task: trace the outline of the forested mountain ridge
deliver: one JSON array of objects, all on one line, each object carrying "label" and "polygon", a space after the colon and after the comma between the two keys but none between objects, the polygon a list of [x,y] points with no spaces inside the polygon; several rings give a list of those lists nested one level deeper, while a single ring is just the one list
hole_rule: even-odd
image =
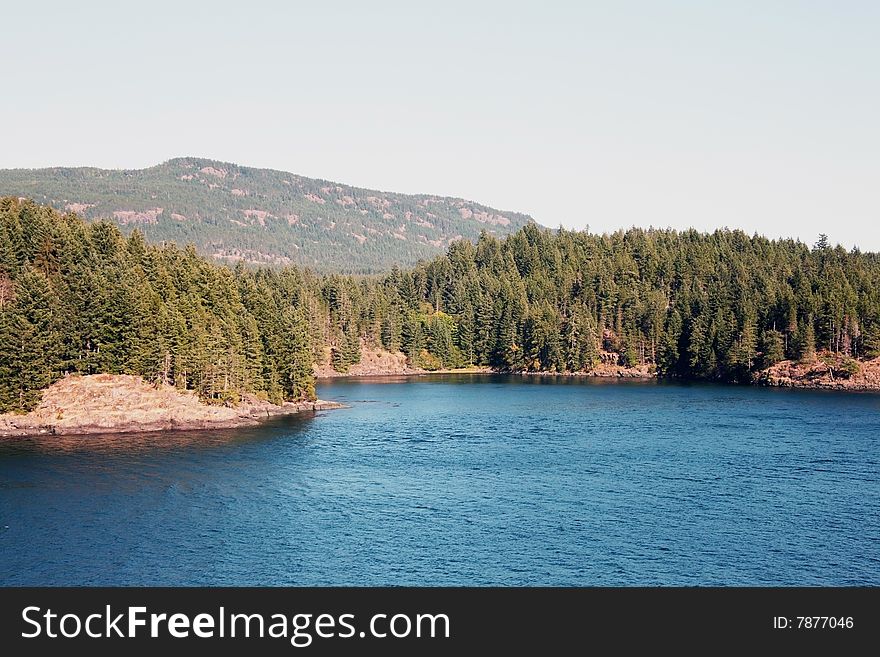
[{"label": "forested mountain ridge", "polygon": [[87,223],[74,215],[10,197],[0,199],[0,411],[33,409],[44,387],[68,373],[134,374],[195,391],[205,400],[233,404],[245,393],[273,401],[314,398],[313,366],[329,348],[332,366],[342,373],[360,360],[363,345],[403,352],[412,366],[430,370],[477,364],[508,372],[589,372],[603,359],[681,379],[752,382],[760,371],[787,359],[811,364],[826,357],[833,376],[845,378],[860,370],[858,359],[880,355],[880,255],[830,247],[824,239],[812,248],[793,240],[773,241],[726,229],[713,232],[632,229],[608,235],[543,230],[531,223],[502,240],[484,233],[477,242],[455,241],[446,254],[407,270],[396,268],[382,276],[321,275],[294,267],[251,269],[238,265],[233,269],[197,255],[192,247],[149,245],[137,229],[126,237],[109,222]]},{"label": "forested mountain ridge", "polygon": [[142,170],[107,170],[92,168],[0,169],[0,195],[28,197],[62,211],[74,211],[89,220],[107,218],[127,233],[137,227],[150,242],[171,241],[181,245],[194,244],[198,252],[233,263],[240,260],[263,265],[297,264],[321,270],[355,273],[386,271],[393,265],[408,266],[441,253],[457,238],[476,239],[482,230],[501,236],[511,233],[532,220],[524,214],[504,212],[465,200],[428,195],[408,195],[367,190],[269,169],[250,168],[201,158],[179,158]]}]

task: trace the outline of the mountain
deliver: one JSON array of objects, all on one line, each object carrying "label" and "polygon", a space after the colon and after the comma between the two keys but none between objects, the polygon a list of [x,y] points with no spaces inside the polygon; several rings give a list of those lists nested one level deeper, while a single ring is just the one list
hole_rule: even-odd
[{"label": "mountain", "polygon": [[275,170],[244,167],[229,163],[197,158],[176,158],[156,166],[138,170],[108,170],[93,168],[0,169],[0,195],[27,197],[65,211],[73,211],[87,219],[109,218],[125,232],[138,228],[152,242],[192,243],[200,253],[233,263],[241,260],[251,263],[281,265],[293,263],[321,270],[364,273],[390,269],[394,265],[407,266],[442,253],[457,238],[476,239],[482,230],[502,237],[533,221],[528,215],[502,211],[462,199],[427,195],[409,195],[368,190]]}]

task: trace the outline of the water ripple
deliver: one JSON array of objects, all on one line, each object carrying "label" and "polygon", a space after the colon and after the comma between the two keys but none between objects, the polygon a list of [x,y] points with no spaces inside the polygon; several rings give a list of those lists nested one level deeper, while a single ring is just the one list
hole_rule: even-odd
[{"label": "water ripple", "polygon": [[321,398],[346,400],[348,410],[274,420],[260,427],[229,431],[0,440],[0,580],[1,584],[296,585],[712,585],[880,585],[880,395],[593,381],[589,379],[533,380],[521,377],[446,377],[390,382],[340,380],[320,387]]}]

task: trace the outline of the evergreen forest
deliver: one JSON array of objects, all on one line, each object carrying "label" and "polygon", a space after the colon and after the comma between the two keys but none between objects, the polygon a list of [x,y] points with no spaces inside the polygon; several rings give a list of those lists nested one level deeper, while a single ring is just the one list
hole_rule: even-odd
[{"label": "evergreen forest", "polygon": [[604,235],[541,228],[530,222],[503,239],[483,232],[476,241],[453,241],[446,253],[408,268],[367,276],[320,273],[296,267],[230,267],[197,254],[193,246],[153,245],[136,229],[125,235],[110,221],[92,222],[27,200],[0,198],[0,411],[23,411],[35,407],[43,389],[65,374],[125,373],[195,391],[207,402],[235,404],[246,394],[276,402],[315,398],[313,365],[328,354],[333,368],[342,373],[360,360],[363,346],[403,352],[412,366],[429,370],[483,365],[504,372],[587,372],[601,363],[646,367],[664,377],[749,383],[754,373],[785,359],[810,360],[820,351],[854,360],[880,355],[880,255],[832,246],[823,235],[812,247],[795,240],[772,240],[727,229],[713,232],[632,229]]}]

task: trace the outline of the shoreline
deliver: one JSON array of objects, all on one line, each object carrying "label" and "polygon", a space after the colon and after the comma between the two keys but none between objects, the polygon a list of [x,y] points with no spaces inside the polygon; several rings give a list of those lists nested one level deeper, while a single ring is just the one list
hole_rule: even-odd
[{"label": "shoreline", "polygon": [[411,377],[446,374],[500,374],[488,367],[475,367],[473,368],[444,368],[436,370],[426,370],[415,368],[407,368],[403,370],[377,370],[348,372],[344,373],[332,372],[324,372],[316,373],[315,378],[317,382],[326,381],[331,381],[335,379],[348,378]]},{"label": "shoreline", "polygon": [[244,398],[237,406],[214,406],[204,403],[191,391],[182,391],[166,385],[153,386],[137,376],[100,374],[86,376],[72,375],[55,382],[45,390],[41,401],[34,410],[22,414],[12,413],[0,414],[0,437],[16,437],[58,435],[74,435],[227,429],[256,425],[269,418],[305,412],[344,408],[342,403],[322,400],[289,402],[278,405],[253,397]]},{"label": "shoreline", "polygon": [[[253,426],[269,418],[300,413],[345,408],[345,404],[324,400],[289,402],[278,405],[253,397],[247,397],[234,407],[206,405],[190,391],[181,391],[168,386],[152,386],[136,376],[100,374],[86,376],[72,375],[58,381],[44,391],[42,402],[28,414],[0,413],[0,438],[55,435],[79,435],[227,429]],[[754,373],[750,382],[732,384],[771,388],[849,392],[880,392],[880,358],[858,362],[857,370],[843,368],[852,364],[826,356],[807,363],[783,361],[769,368]],[[498,371],[487,367],[445,368],[431,371],[406,367],[365,367],[346,373],[316,371],[316,382],[331,382],[336,379],[401,379],[448,375],[508,375],[524,377],[548,377],[585,378],[624,381],[665,381],[647,366],[629,368],[616,365],[603,364],[588,372]],[[696,381],[670,378],[671,381],[690,382]],[[706,381],[710,383],[731,384],[720,381]]]},{"label": "shoreline", "polygon": [[784,361],[768,369],[755,372],[750,382],[745,383],[692,379],[677,379],[673,377],[661,377],[644,366],[632,368],[617,366],[601,366],[593,370],[584,372],[518,371],[500,371],[486,367],[428,370],[413,369],[399,370],[376,370],[329,374],[323,372],[316,375],[316,382],[328,382],[338,379],[409,378],[437,375],[463,374],[582,378],[641,381],[662,380],[697,383],[708,383],[756,387],[859,392],[880,392],[880,358],[861,362],[863,369],[858,375],[834,378],[833,371],[820,362],[800,364]]},{"label": "shoreline", "polygon": [[7,438],[58,435],[86,435],[144,433],[170,431],[187,431],[233,429],[259,425],[264,421],[275,417],[328,410],[346,408],[344,404],[320,399],[308,402],[287,402],[282,406],[271,408],[262,408],[258,411],[244,410],[238,415],[230,418],[216,419],[205,418],[201,419],[169,418],[161,420],[143,422],[133,421],[111,424],[95,423],[65,426],[56,424],[39,424],[28,422],[28,414],[20,415],[6,414],[0,415],[0,438]]},{"label": "shoreline", "polygon": [[661,378],[654,374],[629,373],[577,372],[525,371],[500,371],[487,368],[479,369],[450,369],[426,370],[411,370],[400,372],[340,373],[332,375],[319,375],[315,377],[317,382],[330,382],[337,379],[404,378],[411,378],[424,376],[462,374],[475,375],[521,376],[603,378],[608,379],[654,380]]},{"label": "shoreline", "polygon": [[532,371],[499,371],[487,366],[473,366],[461,368],[443,368],[435,370],[427,370],[398,364],[399,360],[389,367],[374,363],[365,366],[355,365],[347,373],[339,373],[324,365],[315,367],[316,382],[341,378],[404,377],[449,374],[526,375],[604,378],[657,379],[657,375],[646,365],[627,367],[616,365],[602,364],[591,370],[582,372]]}]

